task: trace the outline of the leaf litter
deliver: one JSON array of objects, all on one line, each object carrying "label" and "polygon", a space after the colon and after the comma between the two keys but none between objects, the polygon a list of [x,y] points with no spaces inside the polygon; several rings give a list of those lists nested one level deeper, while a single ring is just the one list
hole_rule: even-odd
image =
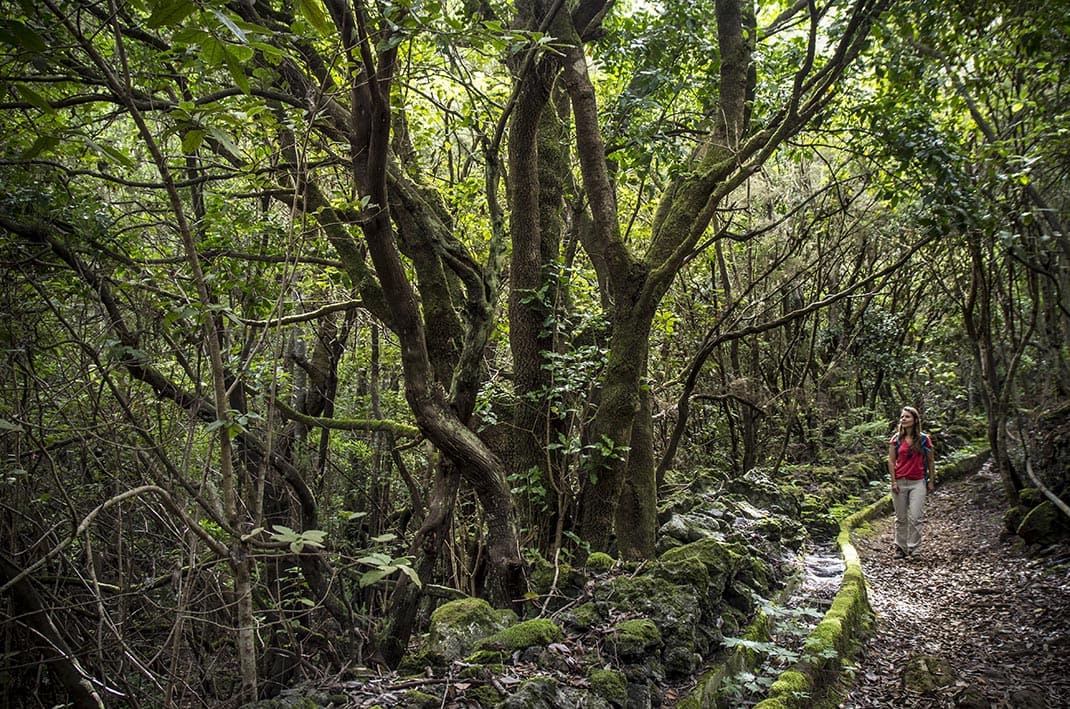
[{"label": "leaf litter", "polygon": [[[998,476],[987,466],[979,474],[941,486],[927,500],[920,558],[908,560],[894,558],[894,518],[876,521],[873,533],[855,539],[870,590],[870,601],[876,614],[875,627],[856,658],[853,683],[839,705],[845,709],[868,707],[978,707],[1023,709],[1070,706],[1070,541],[1039,548],[1029,548],[1003,528],[1002,515],[1007,506]],[[946,662],[951,675],[921,689],[905,680],[907,666],[918,657],[936,657]]]}]

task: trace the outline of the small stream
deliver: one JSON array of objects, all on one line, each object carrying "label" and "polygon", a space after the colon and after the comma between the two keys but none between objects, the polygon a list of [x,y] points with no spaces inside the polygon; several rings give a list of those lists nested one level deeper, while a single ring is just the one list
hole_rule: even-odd
[{"label": "small stream", "polygon": [[834,542],[816,546],[811,552],[804,555],[801,564],[802,581],[800,587],[789,598],[786,605],[790,608],[801,606],[816,606],[826,609],[832,602],[839,589],[845,569],[845,565],[838,547]]},{"label": "small stream", "polygon": [[833,542],[813,546],[805,553],[791,560],[798,568],[799,579],[796,587],[781,603],[764,605],[764,610],[772,620],[771,640],[765,649],[765,660],[750,672],[744,672],[729,682],[734,684],[734,694],[742,706],[748,706],[763,698],[770,684],[796,661],[806,638],[823,617],[839,590],[845,568],[838,546]]}]

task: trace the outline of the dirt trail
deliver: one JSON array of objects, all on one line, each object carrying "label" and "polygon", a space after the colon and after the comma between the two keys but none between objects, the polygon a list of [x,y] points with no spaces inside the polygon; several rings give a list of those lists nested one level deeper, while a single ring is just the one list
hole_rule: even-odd
[{"label": "dirt trail", "polygon": [[[877,618],[874,631],[859,655],[856,682],[841,706],[849,709],[867,707],[979,707],[1025,709],[1048,707],[1070,707],[1070,543],[1052,546],[1031,557],[1002,532],[1001,516],[1005,507],[999,482],[987,467],[974,477],[940,486],[928,500],[920,559],[902,560],[893,557],[893,519],[876,521],[876,533],[856,540]],[[938,659],[928,663],[930,670],[944,660],[949,668],[946,685],[921,692],[904,687],[904,675],[909,663],[924,655]]]}]

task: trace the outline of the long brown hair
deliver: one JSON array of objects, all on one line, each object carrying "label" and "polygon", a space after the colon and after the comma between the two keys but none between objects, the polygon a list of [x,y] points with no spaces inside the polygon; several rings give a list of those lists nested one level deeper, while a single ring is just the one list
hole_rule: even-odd
[{"label": "long brown hair", "polygon": [[921,453],[923,448],[922,440],[921,417],[917,409],[909,406],[903,406],[902,410],[911,414],[913,418],[913,425],[905,431],[902,424],[898,424],[898,435],[900,441],[905,436],[911,437],[911,450],[915,452]]}]

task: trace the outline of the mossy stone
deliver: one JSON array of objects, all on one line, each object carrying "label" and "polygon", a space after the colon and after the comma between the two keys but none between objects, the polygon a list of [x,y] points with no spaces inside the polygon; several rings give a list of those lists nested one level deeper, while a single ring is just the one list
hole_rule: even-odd
[{"label": "mossy stone", "polygon": [[1028,544],[1043,544],[1057,541],[1065,532],[1065,528],[1062,523],[1062,516],[1057,507],[1049,500],[1044,500],[1025,515],[1017,530],[1017,534]]},{"label": "mossy stone", "polygon": [[478,643],[480,649],[494,649],[506,651],[515,651],[537,646],[545,646],[563,639],[563,631],[555,622],[546,618],[534,618],[503,629]]},{"label": "mossy stone", "polygon": [[507,653],[499,649],[481,649],[476,651],[464,658],[464,662],[471,665],[479,665],[483,666],[492,665],[503,665],[507,658]]},{"label": "mossy stone", "polygon": [[401,706],[405,709],[437,709],[441,706],[442,702],[441,698],[416,690],[410,690],[403,696]]},{"label": "mossy stone", "polygon": [[810,706],[809,697],[813,689],[812,679],[807,674],[793,670],[789,670],[781,674],[778,678],[770,687],[767,698],[755,705],[755,709],[787,709],[793,707],[799,707]]},{"label": "mossy stone", "polygon": [[924,694],[928,693],[938,688],[950,686],[955,680],[950,664],[946,659],[929,655],[919,655],[910,658],[903,672],[903,685],[909,691]]},{"label": "mossy stone", "polygon": [[1016,533],[1024,518],[1027,510],[1022,506],[1019,505],[1008,508],[1004,513],[1002,519],[1004,527],[1009,533]]},{"label": "mossy stone", "polygon": [[709,575],[711,588],[718,596],[722,593],[729,579],[738,566],[743,555],[743,550],[740,545],[709,537],[664,552],[659,559],[664,563],[672,563],[687,559],[697,559],[705,566]]},{"label": "mossy stone", "polygon": [[1045,499],[1043,494],[1038,488],[1027,487],[1019,491],[1019,503],[1027,509],[1031,509],[1041,504]]},{"label": "mossy stone", "polygon": [[570,624],[581,630],[587,630],[601,622],[602,618],[595,603],[589,601],[573,609],[566,617]]},{"label": "mossy stone", "polygon": [[417,652],[405,655],[402,659],[398,667],[398,672],[403,675],[413,675],[422,674],[426,672],[428,668],[443,667],[449,664],[441,653],[425,649]]},{"label": "mossy stone", "polygon": [[471,687],[465,691],[465,699],[473,701],[479,706],[488,707],[494,706],[501,701],[502,696],[491,684],[486,684],[474,687]]},{"label": "mossy stone", "polygon": [[627,700],[627,681],[623,673],[615,670],[601,669],[591,669],[588,679],[592,691],[606,700],[616,705],[623,706]]},{"label": "mossy stone", "polygon": [[698,557],[681,555],[661,562],[654,574],[676,584],[685,584],[704,591],[710,588],[710,577],[706,566]]},{"label": "mossy stone", "polygon": [[438,607],[431,615],[427,651],[442,656],[446,662],[462,658],[472,650],[480,640],[504,629],[515,616],[509,612],[496,611],[485,600],[473,598],[464,598],[448,602]]},{"label": "mossy stone", "polygon": [[497,709],[557,709],[560,705],[557,683],[552,680],[544,678],[538,678],[523,682],[517,691],[497,705]]},{"label": "mossy stone", "polygon": [[607,640],[611,649],[621,658],[632,659],[641,657],[662,644],[662,635],[657,625],[649,619],[643,618],[623,621],[614,626]]},{"label": "mossy stone", "polygon": [[616,564],[616,560],[609,555],[603,552],[594,552],[588,556],[585,565],[587,569],[593,572],[603,572],[611,570]]}]

